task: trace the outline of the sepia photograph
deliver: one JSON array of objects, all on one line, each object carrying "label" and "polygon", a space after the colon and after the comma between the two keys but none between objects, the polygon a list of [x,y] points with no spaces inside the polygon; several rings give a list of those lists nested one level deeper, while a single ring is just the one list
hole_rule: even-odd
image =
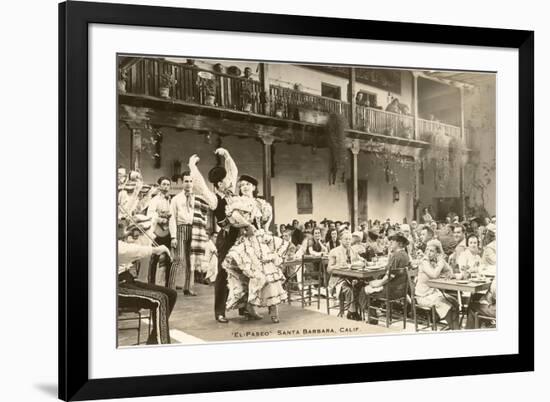
[{"label": "sepia photograph", "polygon": [[117,58],[117,110],[116,167],[110,184],[117,187],[117,267],[112,270],[117,287],[116,344],[118,348],[152,345],[274,341],[308,338],[430,334],[436,338],[448,331],[491,331],[497,328],[496,71],[466,71],[395,66],[320,64],[280,61],[118,53]]}]

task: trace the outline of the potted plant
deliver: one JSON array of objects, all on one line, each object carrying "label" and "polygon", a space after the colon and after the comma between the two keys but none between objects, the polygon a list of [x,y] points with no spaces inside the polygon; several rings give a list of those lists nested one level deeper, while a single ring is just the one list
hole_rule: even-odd
[{"label": "potted plant", "polygon": [[160,86],[159,90],[160,94],[160,97],[168,99],[169,97],[170,99],[170,88],[174,86],[177,82],[175,79],[174,75],[169,73],[162,73],[160,79]]},{"label": "potted plant", "polygon": [[128,75],[127,70],[123,69],[120,69],[119,72],[119,78],[117,84],[119,93],[126,93],[126,86],[127,82],[126,81],[128,77]]},{"label": "potted plant", "polygon": [[204,104],[208,106],[215,106],[215,100],[217,87],[217,83],[214,75],[210,73],[205,71],[198,72],[198,84],[201,91],[204,95]]}]

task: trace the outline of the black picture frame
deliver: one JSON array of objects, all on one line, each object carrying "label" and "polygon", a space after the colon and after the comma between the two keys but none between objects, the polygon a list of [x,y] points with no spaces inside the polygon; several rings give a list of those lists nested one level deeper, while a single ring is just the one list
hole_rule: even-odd
[{"label": "black picture frame", "polygon": [[[73,1],[59,4],[59,309],[59,398],[66,400],[81,400],[193,393],[406,379],[432,377],[434,372],[439,377],[529,371],[534,370],[534,146],[534,32],[516,30],[342,19],[163,7],[80,2]],[[519,253],[521,257],[521,269],[519,273],[519,348],[517,354],[490,356],[353,364],[306,367],[100,379],[89,379],[88,322],[88,176],[88,25],[93,23],[153,27],[185,28],[237,32],[263,33],[477,46],[515,48],[519,53],[519,150],[519,223]]]}]

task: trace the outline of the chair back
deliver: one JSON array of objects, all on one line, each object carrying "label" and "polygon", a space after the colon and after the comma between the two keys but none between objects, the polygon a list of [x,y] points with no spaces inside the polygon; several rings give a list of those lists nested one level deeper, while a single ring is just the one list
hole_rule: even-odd
[{"label": "chair back", "polygon": [[[324,270],[322,257],[312,256],[307,256],[303,255],[302,258],[302,262],[301,267],[303,280],[309,279],[318,280],[320,285],[325,285],[325,274]],[[306,267],[308,268],[306,271]]]},{"label": "chair back", "polygon": [[411,266],[410,265],[407,269],[408,282],[410,290],[412,295],[414,295],[415,288],[418,276],[419,269]]}]

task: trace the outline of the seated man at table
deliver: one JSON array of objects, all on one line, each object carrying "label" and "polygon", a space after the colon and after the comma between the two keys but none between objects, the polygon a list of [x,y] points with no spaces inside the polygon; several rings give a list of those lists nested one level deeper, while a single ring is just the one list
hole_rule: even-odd
[{"label": "seated man at table", "polygon": [[333,249],[329,252],[327,272],[330,276],[328,287],[333,289],[333,293],[340,303],[340,309],[339,316],[343,316],[344,311],[346,306],[349,306],[347,317],[349,319],[360,319],[355,303],[355,293],[357,292],[356,285],[356,281],[345,278],[331,275],[335,269],[349,269],[353,265],[365,265],[365,260],[351,247],[352,239],[352,233],[346,230],[341,234],[340,241],[340,245]]},{"label": "seated man at table", "polygon": [[475,315],[477,314],[488,317],[494,317],[496,320],[496,301],[497,297],[496,284],[496,278],[493,280],[489,289],[485,294],[474,294],[471,299],[468,307],[468,311],[466,327],[468,329],[475,329]]}]

